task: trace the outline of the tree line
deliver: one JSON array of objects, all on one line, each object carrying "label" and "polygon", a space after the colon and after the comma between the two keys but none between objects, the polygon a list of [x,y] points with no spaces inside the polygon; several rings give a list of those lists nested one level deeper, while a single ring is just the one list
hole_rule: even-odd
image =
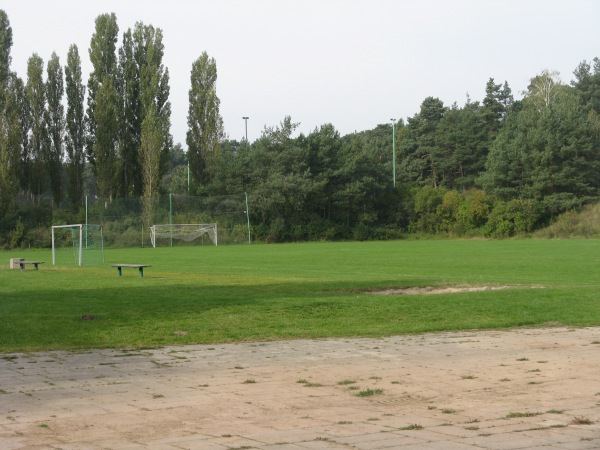
[{"label": "tree line", "polygon": [[[26,81],[11,70],[12,30],[6,13],[0,9],[0,230],[9,233],[20,227],[26,229],[55,221],[59,211],[63,220],[78,220],[85,195],[93,195],[107,202],[130,197],[143,199],[145,220],[149,225],[158,196],[167,192],[205,196],[249,193],[252,229],[257,238],[273,241],[320,239],[348,239],[397,238],[406,233],[501,236],[526,233],[553,220],[560,214],[597,199],[600,187],[600,59],[580,62],[569,85],[561,81],[558,73],[545,70],[534,76],[520,100],[516,100],[507,82],[497,83],[490,77],[482,101],[467,100],[464,105],[446,105],[438,98],[426,97],[415,116],[380,125],[374,129],[342,136],[332,124],[324,124],[308,134],[295,135],[298,125],[286,116],[278,126],[266,127],[255,142],[230,140],[225,136],[216,89],[217,65],[205,52],[191,65],[186,150],[170,135],[171,115],[169,72],[163,63],[164,50],[162,29],[139,22],[120,35],[115,13],[97,16],[88,52],[93,69],[84,83],[78,47],[72,44],[64,66],[54,52],[46,64],[35,52],[28,60]],[[53,212],[49,218],[38,212],[49,202]],[[392,148],[398,155],[393,168]]]},{"label": "tree line", "polygon": [[[378,126],[372,130],[341,136],[331,124],[326,124],[305,135],[294,136],[295,124],[288,116],[278,126],[266,128],[256,142],[224,140],[208,165],[204,180],[193,188],[193,193],[211,195],[246,191],[250,193],[252,218],[256,235],[271,241],[281,240],[398,238],[408,233],[503,237],[528,233],[553,221],[561,214],[597,200],[600,192],[600,59],[596,58],[590,63],[582,61],[574,71],[574,79],[568,84],[562,83],[558,73],[545,70],[532,78],[520,101],[515,99],[507,82],[497,83],[491,78],[486,82],[484,100],[446,106],[439,98],[427,97],[413,117]],[[184,165],[180,165],[166,182],[170,190],[183,192]],[[397,153],[397,168],[393,169],[393,147]]]}]

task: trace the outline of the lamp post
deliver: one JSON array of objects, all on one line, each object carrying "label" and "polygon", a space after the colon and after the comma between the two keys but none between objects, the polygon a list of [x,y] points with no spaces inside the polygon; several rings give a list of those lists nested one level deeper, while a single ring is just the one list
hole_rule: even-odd
[{"label": "lamp post", "polygon": [[393,167],[393,185],[395,188],[396,184],[396,160],[395,141],[396,143],[395,134],[395,124],[396,122],[394,118],[390,119],[392,121],[393,139],[393,159],[392,163]]},{"label": "lamp post", "polygon": [[245,116],[241,118],[245,121],[245,137],[246,141],[248,141],[247,126],[247,122],[249,118],[248,116]]}]

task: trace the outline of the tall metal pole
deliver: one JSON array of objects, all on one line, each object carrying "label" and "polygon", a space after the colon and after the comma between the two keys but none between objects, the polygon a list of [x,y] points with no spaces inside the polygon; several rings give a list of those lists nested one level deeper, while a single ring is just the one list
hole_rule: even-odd
[{"label": "tall metal pole", "polygon": [[247,124],[247,122],[249,118],[248,116],[245,116],[241,118],[245,120],[245,137],[246,141],[248,141]]},{"label": "tall metal pole", "polygon": [[88,232],[87,234],[88,226],[88,197],[86,193],[85,200],[85,223],[86,229],[85,244],[86,250],[88,247]]},{"label": "tall metal pole", "polygon": [[249,215],[248,198],[247,192],[245,192],[246,213],[247,218],[248,236],[248,243],[251,244],[251,232]]},{"label": "tall metal pole", "polygon": [[392,161],[393,169],[393,185],[395,188],[396,184],[396,156],[395,145],[396,141],[395,136],[395,119],[389,119],[392,121],[393,137],[393,163]]},{"label": "tall metal pole", "polygon": [[172,238],[173,230],[172,226],[173,224],[172,219],[173,215],[172,200],[172,193],[169,193],[169,201],[170,205],[169,214],[170,234],[170,245],[172,248],[173,240],[173,236]]}]

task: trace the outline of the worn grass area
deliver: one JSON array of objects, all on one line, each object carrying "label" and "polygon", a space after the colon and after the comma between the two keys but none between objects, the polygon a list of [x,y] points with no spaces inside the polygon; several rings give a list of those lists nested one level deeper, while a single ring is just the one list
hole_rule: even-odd
[{"label": "worn grass area", "polygon": [[[52,267],[50,250],[0,252],[0,352],[111,347],[135,348],[177,344],[231,342],[235,341],[362,336],[378,336],[448,330],[488,329],[555,324],[574,326],[600,326],[600,240],[515,240],[497,241],[457,240],[453,241],[405,241],[357,243],[325,243],[106,250],[106,264],[95,267]],[[371,295],[365,290],[431,286],[465,286],[512,286],[504,290],[426,295]],[[39,271],[7,270],[10,257],[45,260]],[[152,263],[141,280],[134,269],[124,269],[120,278],[111,263]]]}]

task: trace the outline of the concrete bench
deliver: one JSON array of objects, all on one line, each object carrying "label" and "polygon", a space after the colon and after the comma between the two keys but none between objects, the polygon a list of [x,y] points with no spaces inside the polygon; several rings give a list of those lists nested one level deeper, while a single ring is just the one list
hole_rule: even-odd
[{"label": "concrete bench", "polygon": [[20,270],[25,270],[25,265],[33,265],[36,271],[37,270],[39,265],[45,263],[42,261],[30,261],[23,260],[19,261]]},{"label": "concrete bench", "polygon": [[151,267],[151,265],[143,264],[112,264],[112,267],[116,267],[118,271],[118,276],[122,276],[122,268],[138,268],[139,272],[139,278],[143,277],[143,269],[146,267]]}]

